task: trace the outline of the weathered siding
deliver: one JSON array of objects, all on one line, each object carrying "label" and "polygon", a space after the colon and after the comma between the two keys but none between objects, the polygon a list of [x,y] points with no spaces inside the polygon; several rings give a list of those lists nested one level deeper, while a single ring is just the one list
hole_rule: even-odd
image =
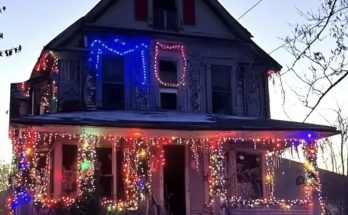
[{"label": "weathered siding", "polygon": [[99,26],[118,28],[124,28],[135,29],[144,30],[148,28],[148,23],[143,21],[136,21],[135,19],[134,8],[134,0],[117,0],[119,1],[114,1],[114,2],[111,7],[109,7],[107,11],[106,11],[97,18],[92,24]]},{"label": "weathered siding", "polygon": [[[154,44],[157,40],[161,41],[181,43],[185,45],[187,52],[187,58],[188,62],[186,80],[186,85],[178,88],[178,93],[179,111],[198,112],[205,112],[210,113],[212,110],[211,104],[210,69],[211,65],[229,65],[232,69],[232,86],[233,90],[232,107],[232,114],[240,116],[249,116],[268,117],[268,105],[266,97],[265,72],[265,67],[253,66],[253,62],[257,59],[247,49],[247,47],[235,42],[221,41],[200,38],[200,39],[170,36],[156,36],[152,38],[152,47],[149,58],[150,70],[148,71],[150,79],[147,86],[150,91],[145,93],[143,98],[145,103],[139,106],[139,102],[141,98],[134,94],[136,89],[133,72],[125,66],[125,73],[128,80],[127,90],[126,94],[128,99],[126,109],[159,110],[159,85],[154,76],[153,60]],[[80,106],[79,108],[97,109],[98,103],[98,85],[95,78],[95,70],[84,55],[71,52],[67,52],[61,55],[60,68],[58,79],[59,110],[66,109],[66,102]]]},{"label": "weathered siding", "polygon": [[86,99],[84,98],[85,92],[86,70],[87,66],[85,62],[86,62],[86,58],[84,54],[71,52],[62,52],[59,57],[59,71],[55,81],[57,82],[58,91],[57,95],[58,103],[58,111],[71,111],[86,110]]},{"label": "weathered siding", "polygon": [[234,39],[237,37],[231,33],[231,32],[214,13],[202,0],[196,0],[196,24],[191,26],[185,25],[184,28],[183,32],[196,35],[207,36],[222,38]]}]

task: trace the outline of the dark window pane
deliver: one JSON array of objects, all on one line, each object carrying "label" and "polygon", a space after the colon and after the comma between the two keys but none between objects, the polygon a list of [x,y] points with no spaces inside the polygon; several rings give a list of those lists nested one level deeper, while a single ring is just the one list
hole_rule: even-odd
[{"label": "dark window pane", "polygon": [[121,109],[125,109],[125,98],[124,93],[125,95],[124,89],[124,85],[122,84],[103,84],[103,88],[102,93],[103,93],[102,98],[103,96],[103,101],[102,106],[103,104],[103,109],[110,109],[114,110]]},{"label": "dark window pane", "polygon": [[164,20],[165,14],[165,10],[163,9],[158,8],[154,8],[153,15],[153,24],[155,28],[157,28],[164,29],[165,27],[165,18]]},{"label": "dark window pane", "polygon": [[124,199],[125,195],[124,179],[123,176],[122,171],[124,157],[123,159],[123,152],[121,147],[119,147],[117,148],[116,157],[117,159],[116,164],[117,162],[116,170],[117,178],[116,176],[117,184],[116,189],[117,199]]},{"label": "dark window pane", "polygon": [[254,199],[262,197],[262,173],[261,156],[258,154],[251,154],[242,152],[238,152],[236,157],[237,173],[237,178],[238,186],[240,189],[238,194],[245,198],[250,198]]},{"label": "dark window pane", "polygon": [[110,148],[98,148],[96,149],[97,161],[97,166],[100,174],[105,175],[111,175],[112,173],[112,155],[111,157],[112,149]]},{"label": "dark window pane", "polygon": [[114,82],[123,83],[124,81],[124,63],[123,58],[115,57],[104,57],[103,60],[102,69],[103,67],[103,72],[102,76],[103,82]]},{"label": "dark window pane", "polygon": [[102,108],[111,110],[120,109],[125,109],[125,103],[124,74],[124,62],[123,58],[117,57],[104,57],[103,60],[102,88]]},{"label": "dark window pane", "polygon": [[230,93],[214,92],[212,94],[212,101],[213,113],[228,114],[232,113],[231,112],[231,95]]},{"label": "dark window pane", "polygon": [[77,146],[75,145],[63,145],[63,168],[64,168],[68,170],[72,170],[75,166],[74,167],[76,161],[77,151]]},{"label": "dark window pane", "polygon": [[163,82],[172,83],[177,83],[177,67],[176,62],[170,61],[163,61],[163,60],[159,62],[159,67],[160,71],[159,75],[161,79]]},{"label": "dark window pane", "polygon": [[174,0],[154,0],[153,3],[153,23],[155,28],[166,29],[170,29],[174,30],[177,29],[178,25],[178,16],[176,6],[176,1]]},{"label": "dark window pane", "polygon": [[63,154],[63,172],[62,189],[62,193],[63,195],[67,195],[69,196],[74,195],[77,190],[76,178],[77,174],[76,167],[77,163],[76,159],[77,155],[77,146],[75,145],[64,145],[62,146]]},{"label": "dark window pane", "polygon": [[174,11],[167,11],[167,29],[175,29],[173,30],[177,29],[178,26],[177,11],[173,10]]},{"label": "dark window pane", "polygon": [[226,66],[212,65],[212,69],[211,67],[212,73],[212,87],[213,91],[231,91],[231,73],[230,69],[232,69],[228,66]]},{"label": "dark window pane", "polygon": [[161,109],[172,110],[176,110],[177,108],[177,97],[176,93],[160,93]]},{"label": "dark window pane", "polygon": [[113,182],[112,167],[112,149],[110,148],[97,148],[96,151],[97,158],[96,165],[96,187],[97,195],[100,197],[112,198],[112,187]]},{"label": "dark window pane", "polygon": [[212,109],[213,113],[230,114],[231,114],[232,108],[232,101],[231,72],[231,68],[228,66],[212,65],[211,69],[211,73],[212,95]]},{"label": "dark window pane", "polygon": [[153,3],[154,8],[159,8],[169,10],[176,10],[176,7],[175,0],[154,0]]},{"label": "dark window pane", "polygon": [[51,161],[50,164],[50,182],[49,193],[52,194],[53,194],[54,190],[54,175],[55,171],[53,170],[55,170],[54,165],[55,167],[55,162],[54,149],[53,149],[50,154]]}]

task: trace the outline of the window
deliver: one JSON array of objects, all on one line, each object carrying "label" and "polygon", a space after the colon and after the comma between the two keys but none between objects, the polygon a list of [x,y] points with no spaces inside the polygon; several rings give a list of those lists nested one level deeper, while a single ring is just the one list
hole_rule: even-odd
[{"label": "window", "polygon": [[[164,82],[168,83],[177,84],[178,82],[177,68],[177,64],[175,61],[161,60],[159,62],[159,73],[160,79]],[[161,109],[166,110],[176,110],[177,108],[177,89],[173,88],[161,88],[160,91],[160,105]]]},{"label": "window", "polygon": [[116,110],[125,109],[125,94],[124,71],[124,59],[120,57],[103,57],[102,67],[103,71],[102,78],[102,108],[109,110]]},{"label": "window", "polygon": [[262,163],[260,154],[254,154],[242,152],[237,152],[236,155],[237,182],[239,184],[237,185],[238,191],[238,196],[248,199],[253,199],[262,198]]},{"label": "window", "polygon": [[165,82],[170,83],[177,84],[177,67],[176,62],[172,61],[168,61],[162,60],[160,61],[159,62],[159,67],[160,69],[159,74],[162,81]]},{"label": "window", "polygon": [[113,195],[112,196],[113,190],[113,184],[112,163],[112,148],[97,148],[96,151],[97,158],[96,165],[96,191],[98,196],[101,197],[111,198]]},{"label": "window", "polygon": [[69,196],[73,196],[76,194],[77,190],[77,185],[76,180],[77,172],[76,168],[77,164],[76,156],[77,158],[77,146],[75,145],[64,145],[62,146],[63,156],[63,170],[62,191],[62,195]]},{"label": "window", "polygon": [[124,159],[123,154],[123,150],[121,147],[117,147],[116,152],[116,195],[117,199],[124,199],[125,197],[125,192],[124,179],[122,169],[124,163],[123,161]]},{"label": "window", "polygon": [[160,92],[160,97],[161,109],[166,110],[177,110],[177,90],[175,89],[161,89]]},{"label": "window", "polygon": [[176,30],[178,27],[178,15],[176,1],[174,0],[153,0],[153,24],[155,28]]},{"label": "window", "polygon": [[212,98],[212,113],[231,114],[232,112],[232,96],[231,75],[231,66],[213,65],[211,67],[211,76]]}]

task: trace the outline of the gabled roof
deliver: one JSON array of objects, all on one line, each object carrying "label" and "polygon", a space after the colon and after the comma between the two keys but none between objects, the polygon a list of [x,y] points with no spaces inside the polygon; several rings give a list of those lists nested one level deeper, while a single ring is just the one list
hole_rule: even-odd
[{"label": "gabled roof", "polygon": [[[250,44],[251,48],[264,60],[273,65],[274,69],[279,71],[283,67],[263,50],[251,39],[252,37],[251,33],[240,24],[217,0],[200,0],[203,1],[226,26],[232,33],[236,35],[241,42],[245,42]],[[113,4],[121,0],[102,0],[82,18],[81,18],[61,33],[45,46],[45,49],[50,49],[54,50],[62,47],[69,38],[75,35],[80,31],[82,31],[83,26],[93,22],[97,19]]]}]

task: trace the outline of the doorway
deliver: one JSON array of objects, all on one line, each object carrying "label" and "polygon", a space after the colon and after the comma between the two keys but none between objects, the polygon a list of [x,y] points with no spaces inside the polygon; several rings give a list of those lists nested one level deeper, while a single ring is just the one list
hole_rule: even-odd
[{"label": "doorway", "polygon": [[163,168],[163,190],[164,202],[166,210],[172,215],[186,215],[186,200],[185,177],[185,146],[179,145],[167,145],[163,147],[165,159],[165,164]]}]

